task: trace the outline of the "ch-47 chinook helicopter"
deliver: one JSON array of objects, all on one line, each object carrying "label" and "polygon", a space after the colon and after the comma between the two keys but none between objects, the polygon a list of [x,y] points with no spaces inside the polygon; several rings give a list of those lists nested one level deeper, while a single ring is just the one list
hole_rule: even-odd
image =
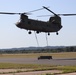
[{"label": "ch-47 chinook helicopter", "polygon": [[31,30],[36,31],[36,33],[43,32],[48,33],[49,36],[51,32],[56,32],[57,36],[58,35],[58,31],[62,28],[61,22],[61,18],[56,14],[50,10],[46,7],[43,6],[43,8],[48,10],[49,11],[55,15],[52,17],[50,17],[49,21],[45,22],[46,21],[41,21],[37,20],[29,19],[27,15],[23,14],[21,14],[20,22],[17,23],[16,26],[22,29],[25,29],[30,31],[27,33],[31,34]]},{"label": "ch-47 chinook helicopter", "polygon": [[[19,14],[20,16],[20,20],[17,24],[16,22],[16,26],[22,29],[25,29],[30,31],[27,33],[31,34],[31,31],[36,31],[36,33],[38,33],[43,32],[48,33],[49,36],[51,32],[56,32],[57,36],[58,35],[58,31],[62,28],[61,21],[61,17],[59,16],[72,16],[76,15],[76,14],[56,14],[52,11],[49,9],[47,9],[49,8],[44,6],[42,7],[55,15],[51,17],[50,16],[49,21],[45,22],[46,21],[42,21],[31,19],[29,19],[27,15],[29,14],[27,13],[10,13],[4,12],[0,12],[0,14],[11,14],[9,15]],[[36,10],[35,9],[35,11],[36,11]]]}]

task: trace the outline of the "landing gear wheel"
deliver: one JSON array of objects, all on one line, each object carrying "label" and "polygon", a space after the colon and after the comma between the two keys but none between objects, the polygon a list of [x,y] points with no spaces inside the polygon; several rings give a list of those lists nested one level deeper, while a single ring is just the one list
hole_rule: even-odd
[{"label": "landing gear wheel", "polygon": [[56,36],[57,35],[60,33],[56,32]]},{"label": "landing gear wheel", "polygon": [[31,34],[31,31],[29,31],[28,34]]},{"label": "landing gear wheel", "polygon": [[50,35],[50,33],[47,34]]},{"label": "landing gear wheel", "polygon": [[39,31],[36,31],[37,34],[39,34]]}]

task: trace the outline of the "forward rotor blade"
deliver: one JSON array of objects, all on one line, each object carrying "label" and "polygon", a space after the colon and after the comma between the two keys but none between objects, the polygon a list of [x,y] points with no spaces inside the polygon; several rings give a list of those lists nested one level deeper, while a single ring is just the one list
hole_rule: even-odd
[{"label": "forward rotor blade", "polygon": [[4,14],[13,15],[18,14],[18,15],[22,14],[26,14],[29,15],[31,13],[24,13],[26,12],[22,13],[16,13],[4,12],[0,12],[0,14]]},{"label": "forward rotor blade", "polygon": [[44,17],[53,16],[51,15],[41,15],[39,16],[36,17]]},{"label": "forward rotor blade", "polygon": [[[19,14],[18,15],[24,14],[29,15],[32,13],[29,12],[34,12],[45,9],[43,8],[39,8],[41,9],[37,9],[32,11],[21,13],[17,13],[5,12],[0,12],[0,14],[4,14],[13,15],[17,14],[15,15]],[[48,7],[47,7],[45,8],[50,8]]]},{"label": "forward rotor blade", "polygon": [[[35,11],[43,10],[45,8],[41,8],[39,9],[38,9],[31,11],[28,12],[37,12]],[[48,6],[47,8],[49,8]]]},{"label": "forward rotor blade", "polygon": [[0,12],[0,14],[9,14],[10,15],[19,14],[21,13],[12,13],[4,12]]}]

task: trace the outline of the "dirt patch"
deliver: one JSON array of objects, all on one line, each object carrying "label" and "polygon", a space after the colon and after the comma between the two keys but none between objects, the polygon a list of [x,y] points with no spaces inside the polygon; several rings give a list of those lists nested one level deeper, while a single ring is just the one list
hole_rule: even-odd
[{"label": "dirt patch", "polygon": [[[14,73],[6,74],[0,74],[3,75],[37,75],[49,73],[62,73],[62,71],[58,70],[50,70],[46,71],[39,71],[27,72]],[[26,69],[0,69],[0,72],[15,72],[19,70],[22,71],[26,71]]]},{"label": "dirt patch", "polygon": [[[4,74],[0,74],[1,75],[39,75],[49,73],[49,74],[58,73],[62,73],[62,71],[58,70],[50,70],[46,71],[39,71],[27,72],[14,73]],[[0,69],[0,73],[7,72],[5,73],[12,72],[23,71],[27,71],[27,69]],[[59,75],[76,75],[76,71],[75,73],[62,74],[56,74]],[[30,69],[29,68],[29,70],[30,70]]]},{"label": "dirt patch", "polygon": [[23,71],[27,71],[27,69],[0,69],[0,73],[7,72],[12,72]]},{"label": "dirt patch", "polygon": [[59,75],[76,75],[76,71],[75,73],[71,73],[63,74],[56,74]]}]

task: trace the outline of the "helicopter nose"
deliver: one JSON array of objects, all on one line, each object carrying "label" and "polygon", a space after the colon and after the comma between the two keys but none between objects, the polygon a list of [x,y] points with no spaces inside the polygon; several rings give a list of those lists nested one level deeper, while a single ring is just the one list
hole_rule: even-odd
[{"label": "helicopter nose", "polygon": [[58,32],[63,26],[61,24],[58,28]]},{"label": "helicopter nose", "polygon": [[60,30],[63,26],[61,25],[59,26]]},{"label": "helicopter nose", "polygon": [[21,25],[21,23],[19,22],[17,22],[16,25],[18,28],[22,28]]},{"label": "helicopter nose", "polygon": [[20,26],[18,21],[16,24],[17,28],[18,27]]},{"label": "helicopter nose", "polygon": [[63,27],[61,24],[61,29]]}]

